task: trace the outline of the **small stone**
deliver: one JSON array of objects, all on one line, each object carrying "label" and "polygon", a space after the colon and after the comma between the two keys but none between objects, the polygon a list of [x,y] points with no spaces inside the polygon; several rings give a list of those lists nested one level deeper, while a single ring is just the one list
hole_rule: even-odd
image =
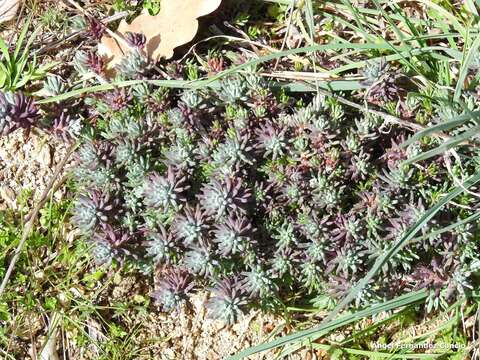
[{"label": "small stone", "polygon": [[243,329],[245,325],[241,323],[236,323],[232,325],[232,329],[235,333],[239,334],[245,329]]},{"label": "small stone", "polygon": [[62,189],[60,189],[56,191],[53,195],[54,199],[58,202],[60,202],[61,201],[63,197],[63,193]]},{"label": "small stone", "polygon": [[65,237],[67,243],[73,243],[73,241],[81,235],[81,233],[78,229],[74,229],[74,230],[69,231]]},{"label": "small stone", "polygon": [[69,289],[70,292],[74,298],[81,298],[83,295],[83,291],[81,291],[77,288],[75,287],[73,287]]},{"label": "small stone", "polygon": [[59,301],[62,306],[67,306],[70,302],[70,300],[66,294],[62,292],[57,295],[58,302]]},{"label": "small stone", "polygon": [[26,165],[23,165],[17,168],[16,166],[12,166],[10,170],[13,175],[14,173],[15,178],[18,179],[22,177],[25,173],[26,167]]},{"label": "small stone", "polygon": [[0,148],[0,160],[2,160],[6,162],[11,160],[12,158],[12,157],[11,153],[6,150],[7,149]]},{"label": "small stone", "polygon": [[47,144],[46,144],[41,147],[41,148],[37,155],[36,159],[38,163],[45,167],[50,167],[52,163],[52,151],[51,147]]},{"label": "small stone", "polygon": [[25,160],[25,153],[23,151],[19,151],[17,154],[17,156],[16,160],[20,162],[26,161]]},{"label": "small stone", "polygon": [[6,202],[10,204],[15,202],[15,194],[13,190],[8,186],[4,186],[0,187],[0,198],[4,200]]},{"label": "small stone", "polygon": [[210,359],[214,359],[219,358],[219,355],[213,350],[209,350],[208,354],[208,358]]},{"label": "small stone", "polygon": [[218,333],[225,328],[225,324],[221,321],[217,320],[213,320],[210,325],[209,327],[214,333]]},{"label": "small stone", "polygon": [[37,271],[33,274],[35,279],[38,280],[45,280],[45,275],[44,271],[40,270]]},{"label": "small stone", "polygon": [[175,359],[176,357],[175,352],[171,349],[168,348],[164,350],[162,356],[164,356],[165,359]]},{"label": "small stone", "polygon": [[119,285],[122,281],[122,278],[120,274],[118,273],[117,273],[114,275],[113,282],[115,285]]}]

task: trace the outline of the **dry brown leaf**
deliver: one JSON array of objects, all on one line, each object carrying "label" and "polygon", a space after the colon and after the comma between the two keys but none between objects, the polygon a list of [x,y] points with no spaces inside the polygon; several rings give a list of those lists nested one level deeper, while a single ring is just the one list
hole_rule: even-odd
[{"label": "dry brown leaf", "polygon": [[[129,24],[124,20],[120,23],[117,33],[123,37],[127,32],[138,33],[144,34],[147,40],[146,47],[147,56],[155,60],[163,57],[167,59],[173,56],[175,48],[191,41],[196,35],[198,28],[198,22],[197,18],[207,15],[217,9],[222,0],[162,0],[160,12],[155,16],[151,16],[145,11]],[[108,36],[104,36],[99,47],[100,54],[105,55],[111,59],[110,65],[118,63],[123,55],[130,51],[129,47],[123,42]]]},{"label": "dry brown leaf", "polygon": [[0,0],[0,23],[3,23],[11,20],[15,18],[17,12],[20,5],[20,0]]}]

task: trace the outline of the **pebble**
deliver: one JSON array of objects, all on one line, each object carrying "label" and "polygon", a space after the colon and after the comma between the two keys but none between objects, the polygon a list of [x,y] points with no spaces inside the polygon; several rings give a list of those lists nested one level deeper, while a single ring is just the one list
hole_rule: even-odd
[{"label": "pebble", "polygon": [[10,161],[12,158],[12,157],[11,153],[6,150],[7,149],[0,148],[0,160],[6,161]]},{"label": "pebble", "polygon": [[15,201],[15,194],[13,190],[8,186],[3,186],[1,187],[0,188],[0,198],[4,200],[6,202],[10,204],[13,204]]},{"label": "pebble", "polygon": [[60,202],[63,198],[63,190],[61,189],[57,190],[53,195],[54,199],[58,202]]},{"label": "pebble", "polygon": [[41,165],[46,168],[50,167],[52,163],[52,150],[49,144],[44,144],[40,149],[36,158],[37,162]]}]

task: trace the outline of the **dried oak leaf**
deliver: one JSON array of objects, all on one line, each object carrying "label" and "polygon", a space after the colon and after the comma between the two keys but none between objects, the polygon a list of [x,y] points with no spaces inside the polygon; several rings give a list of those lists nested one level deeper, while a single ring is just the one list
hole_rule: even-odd
[{"label": "dried oak leaf", "polygon": [[[173,56],[175,48],[191,41],[196,35],[198,28],[198,22],[197,18],[207,15],[217,9],[222,0],[162,0],[160,12],[154,16],[149,15],[146,10],[129,24],[124,19],[120,24],[117,30],[117,34],[124,38],[127,32],[138,33],[144,34],[147,42],[145,47],[147,55],[152,59],[157,60],[162,57],[167,59]],[[125,43],[117,40],[105,34],[99,45],[99,54],[107,56],[110,60],[110,66],[118,63],[124,55],[128,53],[131,49]]]},{"label": "dried oak leaf", "polygon": [[11,20],[15,18],[17,12],[20,5],[20,0],[0,0],[0,23],[3,23]]}]

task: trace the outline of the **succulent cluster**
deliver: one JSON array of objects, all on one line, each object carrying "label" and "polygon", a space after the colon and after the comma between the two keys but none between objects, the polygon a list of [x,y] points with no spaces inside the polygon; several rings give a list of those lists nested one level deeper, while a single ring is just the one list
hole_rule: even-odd
[{"label": "succulent cluster", "polygon": [[[389,133],[380,133],[382,118],[347,113],[334,99],[316,96],[305,106],[296,108],[270,91],[262,80],[253,73],[224,79],[218,89],[189,90],[179,94],[166,91],[154,91],[143,85],[121,93],[122,106],[110,96],[96,99],[98,106],[110,109],[102,112],[103,121],[83,142],[77,153],[79,165],[75,172],[80,191],[72,219],[93,245],[98,262],[127,261],[152,270],[161,268],[155,297],[165,310],[173,309],[184,302],[193,289],[212,287],[213,295],[208,304],[212,315],[233,323],[248,305],[273,306],[290,295],[328,294],[334,300],[344,295],[357,280],[363,277],[376,259],[390,249],[438,198],[454,185],[435,158],[416,166],[402,164],[404,160],[415,155],[421,145],[417,143],[405,148],[399,145],[409,134],[399,128],[392,128]],[[375,280],[357,299],[358,307],[413,289],[431,288],[437,300],[468,289],[480,261],[475,224],[460,230],[439,232],[435,230],[472,214],[469,206],[472,199],[466,196],[459,207],[451,206],[422,228],[415,241],[404,247],[382,270]],[[157,114],[149,111],[152,102],[165,104]],[[464,163],[464,172],[473,171],[473,164]],[[141,39],[132,36],[131,43],[141,43]]]}]

